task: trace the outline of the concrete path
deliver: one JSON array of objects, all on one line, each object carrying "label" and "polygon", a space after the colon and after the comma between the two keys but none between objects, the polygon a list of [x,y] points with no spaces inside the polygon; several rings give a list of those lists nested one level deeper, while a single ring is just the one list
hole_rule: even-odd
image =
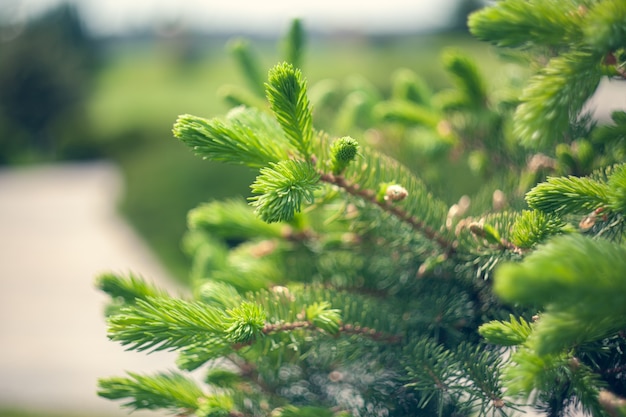
[{"label": "concrete path", "polygon": [[[0,170],[0,408],[15,408],[87,415],[121,416],[129,414],[116,403],[96,397],[96,382],[99,377],[124,375],[125,370],[144,372],[172,369],[174,356],[168,353],[142,354],[127,352],[118,344],[108,341],[102,311],[107,297],[94,289],[94,277],[105,271],[125,272],[132,271],[175,293],[180,293],[158,262],[134,232],[116,213],[115,204],[121,190],[121,179],[116,169],[110,164],[95,163]],[[136,412],[134,416],[157,416],[166,414],[151,412]]]},{"label": "concrete path", "polygon": [[611,113],[616,110],[626,110],[626,81],[619,79],[611,79],[604,77],[600,83],[595,93],[586,104],[585,109],[591,112],[594,118],[602,122],[611,122]]}]

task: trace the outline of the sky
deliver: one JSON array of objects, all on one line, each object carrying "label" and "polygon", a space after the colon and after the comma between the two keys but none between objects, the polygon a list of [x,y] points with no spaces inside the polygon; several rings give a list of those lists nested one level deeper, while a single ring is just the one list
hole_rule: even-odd
[{"label": "sky", "polygon": [[[189,27],[215,32],[229,30],[259,33],[281,33],[290,20],[296,17],[301,18],[307,28],[322,31],[354,31],[374,33],[432,30],[444,25],[460,0],[316,0],[112,0],[68,0],[77,6],[87,26],[94,34],[103,35],[123,34],[155,25],[178,24]],[[0,14],[3,20],[19,21],[60,3],[63,0],[0,0]]]}]

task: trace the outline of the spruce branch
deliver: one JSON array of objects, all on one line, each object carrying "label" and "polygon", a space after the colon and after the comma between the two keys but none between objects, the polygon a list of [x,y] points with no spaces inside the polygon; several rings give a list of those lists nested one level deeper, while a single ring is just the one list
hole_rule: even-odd
[{"label": "spruce branch", "polygon": [[[332,310],[326,310],[323,314],[319,314],[312,318],[305,321],[284,322],[272,324],[269,323],[264,326],[263,333],[268,334],[285,332],[289,332],[300,329],[307,330],[321,330],[331,335],[337,336],[346,335],[346,336],[355,335],[378,342],[389,343],[395,344],[402,341],[402,337],[398,335],[388,334],[370,327],[351,324],[341,324],[340,310],[334,309]],[[312,309],[318,309],[320,304],[315,304],[307,308],[307,319],[310,314]],[[328,303],[320,303],[323,306]]]},{"label": "spruce branch", "polygon": [[234,199],[223,201],[216,201],[202,204],[188,212],[187,224],[191,230],[201,230],[216,236],[228,239],[250,239],[262,237],[269,238],[277,238],[283,236],[283,226],[268,223],[261,220],[250,210],[250,206],[244,200]]},{"label": "spruce branch", "polygon": [[622,216],[626,216],[626,164],[615,166],[607,184],[608,188],[607,199],[607,207],[609,210]]},{"label": "spruce branch", "polygon": [[449,49],[442,54],[442,62],[444,67],[454,78],[455,83],[459,92],[463,94],[464,101],[467,107],[474,109],[485,108],[488,102],[488,97],[484,80],[477,67],[475,62],[460,52]]},{"label": "spruce branch", "polygon": [[263,332],[266,320],[266,314],[261,307],[253,303],[245,302],[232,309],[226,311],[225,331],[229,340],[235,344],[239,343],[244,344],[251,342],[260,336]]},{"label": "spruce branch", "polygon": [[138,299],[145,299],[149,297],[156,298],[166,297],[167,293],[163,290],[151,285],[141,278],[131,274],[127,277],[122,276],[114,273],[104,273],[97,277],[96,282],[96,286],[101,290],[108,294],[113,299],[119,298],[126,304],[133,304]]},{"label": "spruce branch", "polygon": [[568,229],[567,225],[556,213],[552,212],[536,210],[524,210],[515,222],[512,228],[511,236],[511,240],[514,245],[525,250],[543,242],[549,237],[563,233]]},{"label": "spruce branch", "polygon": [[[421,240],[422,248],[437,251],[441,250],[448,254],[455,253],[454,243],[448,239],[444,230],[446,205],[429,193],[425,185],[418,177],[397,161],[368,147],[360,146],[357,159],[348,165],[341,175],[333,175],[329,164],[331,145],[323,136],[314,150],[317,157],[320,180],[358,199],[366,205],[357,211],[356,227],[363,227],[365,233],[378,233],[382,239],[387,239],[392,235],[407,243],[411,238]],[[381,209],[384,216],[377,215]],[[417,232],[410,234],[410,229]]]},{"label": "spruce branch", "polygon": [[272,240],[252,241],[244,242],[229,250],[223,242],[216,243],[209,237],[200,234],[199,240],[203,241],[195,251],[195,258],[196,262],[193,266],[193,272],[198,284],[211,280],[226,284],[242,294],[249,291],[256,291],[267,287],[284,274],[281,270],[280,257],[270,256],[276,248],[276,243]]},{"label": "spruce branch", "polygon": [[601,391],[605,388],[606,384],[590,366],[583,364],[577,357],[573,356],[569,360],[568,367],[571,374],[570,384],[574,403],[580,406],[585,413],[589,415],[602,415],[604,411],[599,401]]},{"label": "spruce branch", "polygon": [[[231,102],[250,106],[233,109],[226,117],[207,119],[182,114],[176,122],[173,133],[203,158],[260,169],[248,205],[234,201],[207,203],[189,213],[185,245],[192,256],[193,301],[177,300],[131,276],[103,275],[97,283],[121,306],[109,318],[109,338],[139,351],[175,350],[179,355],[176,364],[185,371],[224,359],[224,369],[208,371],[208,394],[172,374],[102,380],[101,396],[126,400],[132,408],[163,408],[184,415],[232,417],[272,416],[423,415],[504,415],[511,407],[508,394],[534,398],[557,416],[578,400],[585,411],[597,415],[623,406],[620,398],[604,398],[623,385],[624,356],[626,248],[620,243],[626,229],[626,165],[616,165],[584,177],[550,178],[527,194],[528,210],[517,212],[522,203],[509,193],[517,179],[496,178],[475,195],[469,212],[433,197],[419,177],[432,178],[433,166],[409,168],[347,136],[332,141],[314,129],[306,82],[298,68],[302,58],[303,35],[301,21],[294,21],[284,46],[287,61],[272,68],[264,90],[273,116],[260,101],[260,71],[248,45],[238,44],[234,51],[254,91],[232,90],[226,94]],[[378,123],[380,138],[390,135],[402,153],[409,148],[399,138],[426,140],[438,150],[454,151],[452,144],[464,145],[472,169],[484,176],[524,169],[524,155],[518,156],[515,139],[532,148],[544,148],[543,162],[526,168],[529,180],[517,190],[527,190],[549,170],[585,175],[597,165],[619,162],[624,153],[626,112],[615,112],[611,126],[597,128],[580,111],[604,72],[619,76],[624,59],[624,7],[621,0],[559,2],[555,0],[502,0],[470,17],[472,31],[490,41],[540,55],[536,62],[546,66],[532,77],[511,120],[517,100],[494,102],[475,63],[459,53],[449,52],[442,59],[457,88],[434,96],[420,78],[407,69],[394,74],[391,98],[386,101],[372,83],[352,77],[344,98],[341,83],[319,83],[315,102],[321,115],[329,115],[342,134]],[[522,312],[542,310],[540,318],[531,323],[508,313],[519,308]],[[489,206],[496,212],[478,213],[492,201],[494,185],[508,193]],[[586,215],[577,231],[567,222],[579,214]],[[495,270],[495,281],[480,280]],[[480,334],[491,343],[508,347],[481,344]],[[304,203],[314,204],[299,216]]]},{"label": "spruce branch", "polygon": [[[592,301],[601,299],[603,306],[609,304],[613,306],[618,304],[619,289],[626,279],[619,277],[622,270],[626,270],[626,249],[607,241],[595,240],[576,234],[554,237],[547,243],[541,246],[541,250],[528,255],[522,263],[503,265],[496,279],[496,291],[508,301],[512,301],[529,304],[556,304],[565,307],[575,299]],[[601,294],[606,292],[615,294],[607,298]],[[559,265],[558,269],[547,267],[550,265]],[[611,262],[600,262],[606,260]]]},{"label": "spruce branch", "polygon": [[119,313],[108,318],[108,333],[111,340],[118,341],[123,345],[138,351],[150,350],[154,351],[184,348],[201,340],[212,342],[224,336],[224,323],[222,311],[199,302],[189,302],[172,298],[158,298],[149,297],[138,301],[132,306],[124,307]]},{"label": "spruce branch", "polygon": [[310,321],[296,321],[291,322],[272,324],[266,324],[263,330],[263,334],[268,334],[285,332],[289,332],[300,329],[307,330],[323,330],[330,334],[338,336],[341,335],[355,335],[380,342],[397,343],[403,339],[399,336],[387,334],[368,327],[363,327],[358,325],[346,324],[338,326],[336,320],[331,324],[329,332],[328,327],[324,322],[320,327],[319,322],[317,324]]},{"label": "spruce branch", "polygon": [[538,150],[545,149],[563,140],[564,133],[568,131],[569,122],[576,119],[584,104],[596,89],[601,78],[600,59],[596,54],[583,50],[578,50],[565,53],[551,60],[539,73],[532,77],[521,96],[521,103],[517,108],[514,115],[514,132],[524,146]]},{"label": "spruce branch", "polygon": [[580,40],[582,36],[581,25],[584,15],[584,11],[577,8],[576,2],[566,3],[570,10],[564,10],[563,3],[558,1],[516,0],[502,0],[492,6],[484,8],[470,15],[468,25],[471,33],[479,39],[491,42],[501,47],[548,46],[559,47]]},{"label": "spruce branch", "polygon": [[306,36],[301,19],[293,19],[290,26],[287,34],[283,41],[283,46],[285,61],[293,65],[294,68],[302,68],[302,64],[304,53],[304,49],[306,38]]},{"label": "spruce branch", "polygon": [[410,226],[417,232],[424,235],[430,240],[434,242],[446,253],[450,254],[454,253],[454,245],[443,236],[427,225],[423,221],[394,204],[390,201],[376,198],[377,194],[373,190],[361,188],[358,184],[350,183],[341,175],[336,176],[330,173],[321,173],[319,178],[322,181],[340,188],[349,194],[364,200],[379,207]]},{"label": "spruce branch", "polygon": [[272,417],[351,417],[347,412],[338,412],[335,410],[321,407],[311,406],[301,406],[290,405],[278,408],[272,411]]},{"label": "spruce branch", "polygon": [[422,395],[418,405],[424,409],[433,398],[437,398],[439,416],[443,411],[444,396],[450,393],[451,386],[457,383],[460,377],[458,370],[458,362],[451,351],[447,350],[441,345],[436,343],[432,340],[424,339],[417,341],[407,353],[405,366],[407,379],[406,387],[416,390]]},{"label": "spruce branch", "polygon": [[208,362],[220,358],[222,358],[232,353],[235,347],[230,341],[222,337],[209,337],[204,337],[204,340],[187,346],[179,350],[179,354],[176,360],[176,364],[179,369],[187,371],[194,371]]},{"label": "spruce branch", "polygon": [[425,80],[412,70],[404,68],[401,68],[392,74],[392,93],[391,95],[394,100],[406,101],[425,106],[430,108],[430,101],[432,97],[432,92]]},{"label": "spruce branch", "polygon": [[147,376],[129,372],[127,377],[102,378],[98,382],[98,395],[105,398],[115,400],[127,399],[123,406],[136,410],[143,409],[153,410],[158,409],[164,409],[179,413],[183,410],[181,415],[191,415],[199,409],[202,402],[206,397],[194,381],[177,372],[163,373],[152,376]]},{"label": "spruce branch", "polygon": [[254,168],[261,168],[272,162],[277,162],[287,158],[292,149],[285,137],[279,125],[270,116],[255,109],[236,108],[230,112],[225,120],[217,118],[210,119],[189,115],[180,115],[173,127],[173,134],[192,149],[196,155],[210,160],[248,166]]},{"label": "spruce branch", "polygon": [[[300,289],[292,295],[297,301],[305,304],[301,307],[283,303],[283,308],[287,308],[291,311],[307,310],[308,306],[323,300],[324,311],[328,311],[333,314],[332,319],[348,334],[360,334],[364,336],[371,334],[373,339],[390,340],[397,339],[405,331],[404,324],[397,319],[397,313],[394,307],[386,308],[384,304],[377,302],[378,294],[360,294],[356,291],[341,290],[335,287],[308,286]],[[340,314],[334,311],[330,306],[341,306]],[[277,303],[270,300],[264,303],[269,303],[274,307]],[[287,317],[284,313],[279,317]],[[329,305],[325,306],[326,301]]]},{"label": "spruce branch", "polygon": [[266,84],[266,94],[272,110],[294,149],[297,149],[301,157],[306,160],[310,159],[313,133],[312,122],[312,115],[309,100],[307,96],[307,86],[300,70],[294,68],[293,64],[283,63],[274,67],[269,71],[268,80]]},{"label": "spruce branch", "polygon": [[339,310],[330,308],[330,303],[313,303],[306,308],[306,321],[275,324],[268,323],[266,313],[261,306],[253,302],[245,301],[233,308],[223,311],[197,302],[193,303],[172,299],[148,299],[139,302],[134,306],[123,309],[121,313],[109,319],[109,332],[110,338],[139,351],[150,349],[154,351],[169,349],[177,349],[182,352],[177,362],[182,369],[193,370],[209,360],[225,354],[238,347],[248,345],[264,335],[279,332],[287,332],[299,329],[318,329],[330,334],[338,334],[342,332],[349,334],[361,334],[374,340],[393,340],[376,331],[358,326],[341,326],[341,318]]},{"label": "spruce branch", "polygon": [[606,145],[610,145],[614,144],[621,147],[626,141],[626,111],[612,111],[611,118],[614,124],[608,124],[600,126],[593,132],[593,138],[594,142]]},{"label": "spruce branch", "polygon": [[496,272],[494,284],[494,291],[508,302],[516,302],[527,305],[544,307],[544,312],[531,337],[533,345],[539,355],[548,355],[557,353],[569,347],[609,337],[626,327],[626,311],[623,296],[626,285],[626,248],[603,240],[595,240],[579,235],[566,235],[554,238],[533,253],[527,256],[522,263],[501,265]]},{"label": "spruce branch", "polygon": [[307,320],[315,327],[325,331],[330,334],[336,334],[340,331],[341,314],[340,310],[331,308],[331,304],[328,302],[317,302],[308,306],[305,312]]},{"label": "spruce branch", "polygon": [[228,266],[214,275],[210,274],[210,279],[227,285],[231,291],[235,291],[239,294],[244,294],[250,291],[258,291],[273,285],[277,282],[281,281],[284,271],[280,269],[282,265],[281,259],[284,254],[279,241],[274,239],[256,241],[254,240],[242,243],[231,249],[228,255]]},{"label": "spruce branch", "polygon": [[602,415],[598,399],[598,395],[604,384],[591,369],[569,354],[539,355],[531,348],[526,346],[513,353],[509,362],[504,370],[503,379],[508,389],[507,393],[515,397],[528,398],[532,396],[535,403],[548,400],[556,392],[561,392],[564,396],[559,402],[561,407],[573,400],[581,405],[583,410],[591,415]]},{"label": "spruce branch", "polygon": [[[374,341],[389,343],[399,343],[402,339],[403,328],[394,317],[394,313],[390,311],[381,314],[382,305],[373,307],[370,296],[360,295],[350,292],[313,285],[288,289],[283,287],[278,287],[271,291],[262,291],[250,296],[249,300],[263,307],[269,316],[263,331],[266,334],[289,331],[298,329],[309,330],[320,330],[333,336],[350,335],[356,335]],[[335,305],[343,307],[341,309],[331,308]]]},{"label": "spruce branch", "polygon": [[539,390],[543,392],[549,392],[552,387],[557,383],[563,383],[563,376],[560,371],[567,369],[568,357],[561,355],[538,356],[531,349],[524,347],[514,352],[511,358],[511,365],[504,368],[503,378],[508,389],[508,394],[512,396],[527,397],[535,390]]},{"label": "spruce branch", "polygon": [[285,160],[278,163],[273,163],[268,167],[261,169],[260,174],[251,187],[253,193],[258,194],[250,199],[250,204],[255,208],[255,212],[265,221],[269,223],[291,220],[296,213],[300,212],[303,201],[311,203],[315,200],[313,193],[318,186],[319,176],[312,165],[308,162],[292,160]]},{"label": "spruce branch", "polygon": [[588,177],[579,177],[569,176],[567,177],[551,177],[545,182],[538,185],[528,192],[526,196],[526,201],[530,207],[547,213],[553,213],[558,215],[582,213],[586,214],[606,205],[608,200],[609,187],[607,185]]},{"label": "spruce branch", "polygon": [[467,398],[463,398],[466,406],[471,405],[473,408],[478,409],[478,415],[485,415],[488,413],[503,409],[506,405],[500,379],[501,379],[500,370],[502,364],[501,351],[487,349],[483,346],[472,346],[468,343],[464,343],[458,347],[455,354],[468,381],[460,381],[463,385],[463,390]]},{"label": "spruce branch", "polygon": [[348,324],[344,324],[338,329],[340,333],[350,335],[357,335],[377,341],[389,343],[399,343],[403,341],[403,337],[399,335],[388,334],[369,327],[365,327],[357,325]]},{"label": "spruce branch", "polygon": [[248,84],[256,95],[263,97],[264,95],[264,79],[263,74],[260,68],[260,64],[258,59],[255,55],[248,41],[240,38],[229,42],[228,46],[243,73]]},{"label": "spruce branch", "polygon": [[314,328],[311,322],[307,321],[293,321],[295,322],[290,322],[271,324],[269,323],[264,326],[263,331],[264,334],[268,334],[284,332],[289,332],[300,329],[310,329]]},{"label": "spruce branch", "polygon": [[532,331],[532,325],[522,318],[517,319],[511,314],[509,317],[509,321],[492,321],[484,324],[479,327],[479,333],[490,343],[505,346],[514,346],[523,344],[528,338]]},{"label": "spruce branch", "polygon": [[460,260],[465,262],[464,267],[478,278],[485,280],[489,278],[492,271],[501,262],[513,260],[518,260],[526,253],[526,249],[518,246],[510,239],[512,227],[519,218],[518,213],[507,211],[488,214],[479,219],[467,218],[460,221],[455,227],[456,243],[456,252]]},{"label": "spruce branch", "polygon": [[404,100],[394,100],[390,101],[382,101],[376,104],[372,110],[375,118],[385,122],[398,122],[409,125],[425,126],[432,128],[436,128],[441,121],[441,115],[431,109],[419,104]]},{"label": "spruce branch", "polygon": [[491,224],[483,222],[474,222],[469,224],[468,228],[471,233],[477,237],[484,240],[487,244],[495,245],[502,250],[508,250],[518,254],[522,254],[523,250],[500,235],[500,233]]},{"label": "spruce branch", "polygon": [[205,378],[205,382],[210,385],[223,388],[235,388],[244,381],[241,375],[233,371],[217,367],[208,370]]},{"label": "spruce branch", "polygon": [[594,3],[586,17],[584,23],[585,41],[597,51],[609,52],[614,51],[619,48],[623,48],[626,44],[626,9],[622,1],[618,0],[605,0]]},{"label": "spruce branch", "polygon": [[[587,177],[551,177],[545,182],[538,185],[526,194],[526,199],[529,205],[534,209],[560,217],[569,214],[585,214],[578,226],[580,230],[590,234],[620,241],[623,236],[625,224],[626,177],[626,165],[620,164],[597,170]],[[572,231],[571,227],[565,225],[563,231]]]}]

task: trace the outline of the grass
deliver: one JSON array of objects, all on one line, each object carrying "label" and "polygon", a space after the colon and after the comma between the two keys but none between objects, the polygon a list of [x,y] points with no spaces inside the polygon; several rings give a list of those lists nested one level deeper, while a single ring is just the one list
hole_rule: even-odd
[{"label": "grass", "polygon": [[[247,196],[254,173],[244,169],[211,163],[197,158],[183,145],[171,137],[171,126],[179,114],[187,113],[208,117],[224,114],[229,108],[217,98],[217,90],[225,84],[245,85],[240,73],[225,49],[224,41],[209,41],[190,59],[181,59],[180,45],[164,42],[138,47],[117,46],[111,49],[108,64],[98,77],[94,93],[88,105],[89,118],[102,145],[121,166],[126,180],[126,192],[120,208],[176,278],[185,280],[188,263],[180,248],[180,242],[185,230],[186,213],[200,202],[232,196]],[[423,76],[435,90],[447,86],[449,81],[444,74],[439,59],[442,49],[451,46],[462,49],[475,58],[488,74],[494,75],[494,57],[487,46],[464,36],[432,36],[427,37],[385,38],[370,39],[359,37],[311,41],[304,62],[303,70],[310,84],[326,78],[344,81],[349,75],[358,74],[369,80],[383,93],[389,92],[391,75],[399,67],[411,68]],[[273,42],[255,42],[262,64],[268,68],[281,59]]]},{"label": "grass", "polygon": [[164,51],[144,49],[131,53],[118,53],[111,56],[110,61],[98,78],[93,97],[88,106],[94,128],[104,137],[116,137],[130,130],[144,130],[169,132],[173,121],[182,111],[207,116],[226,109],[216,99],[216,91],[222,83],[235,81],[235,69],[222,53],[214,60],[212,56],[198,63],[186,64],[175,60]]}]

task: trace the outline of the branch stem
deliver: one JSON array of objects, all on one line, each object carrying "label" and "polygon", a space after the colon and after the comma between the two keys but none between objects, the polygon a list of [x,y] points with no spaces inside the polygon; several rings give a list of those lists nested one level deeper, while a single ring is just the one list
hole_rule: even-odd
[{"label": "branch stem", "polygon": [[424,223],[423,221],[407,212],[400,207],[393,204],[393,202],[385,201],[379,201],[376,197],[376,193],[372,190],[360,188],[359,184],[350,183],[342,175],[334,175],[330,173],[320,173],[320,180],[329,184],[335,185],[345,191],[349,194],[360,198],[370,203],[377,205],[383,210],[391,214],[403,222],[409,225],[416,231],[422,234],[435,243],[449,255],[455,252],[455,248],[453,242],[448,241],[446,238]]},{"label": "branch stem", "polygon": [[[339,332],[348,335],[354,334],[355,335],[360,335],[371,339],[375,341],[397,343],[401,341],[401,336],[387,334],[368,327],[364,327],[356,325],[346,324],[339,327]],[[262,332],[266,334],[299,329],[312,329],[316,328],[310,321],[298,321],[297,322],[276,324],[266,324]]]}]

